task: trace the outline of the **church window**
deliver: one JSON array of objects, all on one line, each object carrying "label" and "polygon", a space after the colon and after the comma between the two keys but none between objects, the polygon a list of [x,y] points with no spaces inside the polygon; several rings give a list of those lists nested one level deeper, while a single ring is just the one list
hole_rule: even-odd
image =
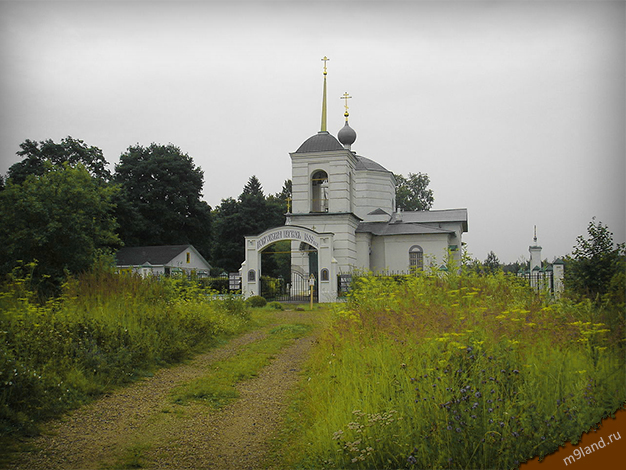
[{"label": "church window", "polygon": [[421,247],[417,245],[413,245],[409,250],[409,266],[411,271],[419,271],[423,270],[423,251]]},{"label": "church window", "polygon": [[186,254],[186,263],[190,263],[190,254],[188,251]]},{"label": "church window", "polygon": [[329,271],[327,268],[323,268],[320,273],[321,281],[329,281]]},{"label": "church window", "polygon": [[326,172],[322,170],[314,172],[311,179],[311,188],[312,192],[311,203],[311,212],[328,212],[328,176]]},{"label": "church window", "polygon": [[256,275],[255,270],[252,269],[248,271],[248,282],[255,282],[256,280]]}]

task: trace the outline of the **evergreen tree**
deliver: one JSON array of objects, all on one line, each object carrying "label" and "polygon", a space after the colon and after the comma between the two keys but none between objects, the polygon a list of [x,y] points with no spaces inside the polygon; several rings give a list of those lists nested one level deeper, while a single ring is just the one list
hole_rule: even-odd
[{"label": "evergreen tree", "polygon": [[608,227],[600,222],[595,223],[595,216],[588,226],[588,238],[584,238],[582,235],[577,237],[577,244],[574,248],[571,256],[566,257],[565,281],[568,288],[576,294],[585,296],[594,299],[605,294],[610,293],[623,299],[624,295],[624,259],[626,255],[625,244],[614,245],[613,234],[609,231]]},{"label": "evergreen tree", "polygon": [[490,273],[496,273],[500,268],[500,262],[498,258],[494,252],[490,251],[487,256],[486,260],[484,261],[483,265],[485,272]]},{"label": "evergreen tree", "polygon": [[[213,241],[212,258],[214,265],[229,271],[238,271],[245,258],[245,237],[257,235],[268,229],[285,224],[286,202],[274,196],[265,197],[261,183],[256,176],[251,176],[247,182],[237,200],[230,198],[223,200],[214,212],[215,226],[215,235]],[[265,261],[264,272],[271,273],[273,266],[274,260]]]}]

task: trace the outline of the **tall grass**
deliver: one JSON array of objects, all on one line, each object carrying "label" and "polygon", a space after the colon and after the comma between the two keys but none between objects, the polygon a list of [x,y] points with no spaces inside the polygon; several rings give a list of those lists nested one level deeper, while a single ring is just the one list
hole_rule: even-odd
[{"label": "tall grass", "polygon": [[157,366],[181,360],[190,354],[195,348],[209,344],[221,335],[231,334],[241,329],[249,319],[244,302],[234,299],[211,301],[207,291],[199,288],[195,282],[179,279],[143,279],[132,276],[121,276],[97,269],[67,282],[60,297],[43,303],[36,299],[36,295],[29,287],[29,276],[16,271],[0,293],[0,436],[18,432],[29,434],[37,432],[37,423],[78,405],[114,386],[146,374]]},{"label": "tall grass", "polygon": [[333,324],[321,338],[300,395],[297,426],[286,461],[291,468],[512,468],[533,457],[547,455],[569,440],[577,442],[582,433],[619,408],[626,400],[624,372],[623,321],[612,319],[613,329],[606,326],[609,321],[590,303],[553,302],[528,290],[525,285],[503,275],[486,277],[449,275],[445,278],[432,277],[360,278],[347,303],[336,309]]}]

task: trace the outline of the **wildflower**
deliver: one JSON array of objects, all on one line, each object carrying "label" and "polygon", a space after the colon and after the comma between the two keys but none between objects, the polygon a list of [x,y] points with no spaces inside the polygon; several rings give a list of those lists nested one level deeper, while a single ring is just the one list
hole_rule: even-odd
[{"label": "wildflower", "polygon": [[409,464],[413,465],[416,464],[417,464],[417,459],[412,455],[410,455],[407,460]]}]

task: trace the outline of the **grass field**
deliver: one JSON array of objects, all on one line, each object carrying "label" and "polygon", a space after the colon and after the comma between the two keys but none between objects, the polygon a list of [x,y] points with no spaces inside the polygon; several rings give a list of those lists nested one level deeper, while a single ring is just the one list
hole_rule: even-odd
[{"label": "grass field", "polygon": [[290,415],[277,452],[285,457],[284,468],[512,468],[533,457],[546,455],[567,441],[576,442],[586,430],[621,407],[626,400],[624,372],[623,316],[617,311],[602,309],[589,302],[575,304],[564,300],[556,302],[530,291],[525,284],[501,274],[494,276],[398,277],[392,278],[360,277],[346,304],[336,306],[332,324],[322,336]]},{"label": "grass field", "polygon": [[243,301],[234,298],[212,301],[210,291],[199,288],[197,283],[180,279],[143,279],[132,276],[120,276],[105,272],[93,272],[69,281],[64,287],[62,296],[42,304],[30,288],[28,275],[21,276],[18,271],[0,293],[0,437],[12,434],[35,434],[40,422],[86,402],[110,388],[149,374],[157,367],[182,360],[199,348],[207,347],[222,337],[242,331],[249,322],[249,311]]}]

